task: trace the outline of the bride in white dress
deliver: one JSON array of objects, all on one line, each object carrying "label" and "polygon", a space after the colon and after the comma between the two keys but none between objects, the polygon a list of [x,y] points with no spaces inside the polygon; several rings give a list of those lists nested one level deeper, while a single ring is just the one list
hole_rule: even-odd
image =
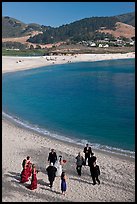
[{"label": "bride in white dress", "polygon": [[57,168],[56,175],[57,176],[61,176],[62,172],[62,156],[59,156],[59,158],[56,162],[54,166]]}]

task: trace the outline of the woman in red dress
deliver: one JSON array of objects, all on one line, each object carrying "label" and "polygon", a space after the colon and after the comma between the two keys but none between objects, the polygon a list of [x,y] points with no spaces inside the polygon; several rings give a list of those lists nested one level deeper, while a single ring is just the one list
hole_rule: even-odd
[{"label": "woman in red dress", "polygon": [[30,156],[27,156],[26,166],[27,168],[28,173],[28,177],[30,177],[32,173],[32,163],[30,161]]},{"label": "woman in red dress", "polygon": [[21,181],[19,182],[24,183],[28,181],[29,181],[28,177],[29,179],[28,174],[26,163],[26,159],[24,159],[22,165],[23,165],[23,169],[21,173]]},{"label": "woman in red dress", "polygon": [[39,172],[36,170],[35,164],[32,164],[32,177],[31,184],[27,187],[31,190],[37,189],[37,176],[35,175]]}]

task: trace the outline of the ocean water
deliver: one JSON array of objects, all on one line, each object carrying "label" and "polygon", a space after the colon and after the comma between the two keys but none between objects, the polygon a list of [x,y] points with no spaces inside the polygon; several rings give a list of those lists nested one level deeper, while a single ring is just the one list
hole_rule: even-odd
[{"label": "ocean water", "polygon": [[94,62],[89,62],[71,63],[60,65],[54,65],[46,67],[17,72],[4,74],[2,78],[2,105],[3,115],[26,127],[42,134],[47,134],[52,137],[54,137],[71,142],[85,145],[87,142],[95,148],[101,149],[105,151],[110,151],[119,154],[123,154],[134,157],[135,151],[135,59],[124,59],[122,60],[110,60]]}]

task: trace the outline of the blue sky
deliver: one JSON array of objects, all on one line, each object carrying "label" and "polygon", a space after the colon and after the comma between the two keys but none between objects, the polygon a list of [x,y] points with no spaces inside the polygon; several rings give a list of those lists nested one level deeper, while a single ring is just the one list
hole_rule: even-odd
[{"label": "blue sky", "polygon": [[109,16],[118,15],[135,11],[135,2],[3,2],[2,5],[2,16],[9,16],[19,20],[25,23],[37,23],[41,25],[45,25],[55,27],[62,26],[60,25],[66,24],[85,18],[96,16]]}]

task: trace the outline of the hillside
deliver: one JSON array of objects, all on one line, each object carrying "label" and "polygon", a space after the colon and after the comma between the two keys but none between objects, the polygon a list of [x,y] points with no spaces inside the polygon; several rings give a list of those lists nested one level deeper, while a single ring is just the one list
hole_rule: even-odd
[{"label": "hillside", "polygon": [[135,12],[116,16],[106,17],[96,17],[86,18],[55,28],[48,26],[41,25],[33,23],[30,24],[26,24],[13,18],[7,16],[2,18],[2,41],[5,42],[9,41],[14,42],[19,42],[23,44],[29,45],[34,44],[35,47],[37,43],[43,47],[47,44],[65,42],[73,44],[82,41],[95,40],[102,40],[108,37],[112,39],[115,37],[121,37],[130,38],[135,36],[135,27],[132,25],[135,25]]},{"label": "hillside", "polygon": [[74,41],[76,42],[84,40],[88,40],[92,39],[96,37],[96,35],[95,31],[101,28],[102,27],[104,27],[108,29],[115,29],[115,24],[117,21],[118,20],[114,17],[93,17],[91,18],[87,18],[65,25],[63,25],[57,28],[52,28],[44,32],[42,33],[44,34],[39,34],[33,37],[30,37],[28,41],[34,43],[52,43],[60,41],[69,41],[73,42]]},{"label": "hillside", "polygon": [[16,19],[6,16],[4,17],[2,17],[2,38],[21,37],[31,35],[33,35],[36,30],[38,35],[39,32],[47,31],[46,30],[50,28],[49,26],[45,26],[33,23],[29,24],[26,24]]},{"label": "hillside", "polygon": [[134,36],[135,36],[135,27],[132,26],[124,23],[118,22],[117,21],[115,30],[111,30],[107,29],[98,30],[98,31],[103,33],[110,34],[117,38],[123,36],[121,37],[130,38]]},{"label": "hillside", "polygon": [[[78,42],[84,40],[90,40],[105,39],[103,38],[108,37],[112,38],[116,36],[116,32],[112,32],[116,30],[117,30],[119,25],[117,24],[118,22],[125,23],[135,24],[135,14],[133,13],[128,13],[130,14],[119,15],[121,16],[105,17],[96,17],[86,18],[69,24],[63,25],[57,28],[52,28],[44,32],[28,39],[29,42],[36,43],[54,43],[60,41]],[[130,38],[136,35],[133,33],[134,28],[131,24],[129,27],[127,26],[126,30],[124,29],[120,31],[120,36]],[[101,31],[100,33],[100,30],[109,30],[109,32]],[[127,36],[126,34],[125,32],[127,32]],[[122,28],[122,23],[121,26]]]},{"label": "hillside", "polygon": [[135,12],[130,12],[132,13],[124,14],[116,16],[118,19],[118,21],[126,24],[131,25],[135,27]]}]

